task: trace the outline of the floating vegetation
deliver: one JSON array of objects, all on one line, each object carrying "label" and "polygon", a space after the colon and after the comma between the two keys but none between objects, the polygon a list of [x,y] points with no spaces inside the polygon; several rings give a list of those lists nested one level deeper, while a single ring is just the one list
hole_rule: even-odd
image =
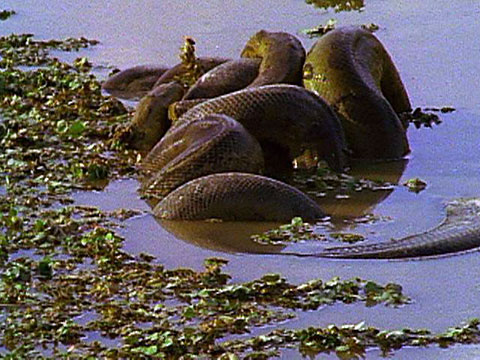
[{"label": "floating vegetation", "polygon": [[356,359],[365,358],[366,350],[374,348],[380,349],[384,357],[391,355],[394,351],[404,346],[426,346],[434,344],[444,347],[457,343],[470,344],[478,344],[480,339],[479,319],[473,319],[464,326],[451,328],[442,333],[436,335],[425,329],[405,329],[389,331],[367,326],[363,322],[358,324],[338,326],[332,325],[323,328],[319,327],[310,327],[306,329],[294,330],[281,329],[243,341],[235,340],[228,342],[228,346],[236,353],[252,350],[259,351],[265,351],[265,356],[260,358],[267,358],[278,354],[278,349],[296,344],[302,355],[312,357],[321,353],[334,353],[341,359]]},{"label": "floating vegetation", "polygon": [[423,190],[427,187],[427,183],[424,181],[418,178],[413,178],[404,182],[403,185],[407,187],[409,190],[410,191],[417,193],[418,193]]},{"label": "floating vegetation", "polygon": [[48,55],[50,50],[55,49],[65,51],[77,51],[99,43],[95,40],[90,40],[82,37],[78,39],[70,38],[63,40],[54,40],[42,41],[33,39],[33,34],[12,34],[8,36],[0,37],[0,55],[2,58],[0,61],[0,68],[7,68],[21,65],[34,66],[52,64],[59,60]]},{"label": "floating vegetation", "polygon": [[311,4],[315,7],[322,9],[334,9],[335,12],[350,11],[354,10],[359,12],[363,10],[365,5],[363,0],[305,0],[307,4]]},{"label": "floating vegetation", "polygon": [[303,221],[301,217],[296,217],[292,219],[290,224],[281,225],[279,228],[269,230],[261,234],[253,235],[251,237],[253,241],[263,244],[274,244],[296,242],[312,240],[324,240],[326,239],[325,235],[315,233],[312,225]]},{"label": "floating vegetation", "polygon": [[6,20],[13,15],[17,13],[16,12],[12,10],[0,10],[0,20]]},{"label": "floating vegetation", "polygon": [[[479,342],[478,320],[435,337],[425,330],[384,331],[362,325],[292,330],[278,330],[266,335],[249,337],[248,333],[260,326],[271,325],[295,317],[295,311],[320,311],[329,304],[363,302],[368,306],[379,304],[398,306],[410,302],[398,284],[382,285],[361,279],[343,280],[336,278],[326,282],[318,279],[294,285],[278,274],[267,274],[250,282],[234,283],[222,269],[228,261],[216,258],[205,260],[204,270],[166,269],[147,253],[133,256],[122,250],[124,240],[117,232],[123,221],[140,213],[129,208],[107,213],[94,207],[73,205],[72,191],[96,188],[99,183],[125,176],[134,176],[137,152],[124,150],[113,137],[116,128],[130,122],[130,116],[119,101],[102,95],[99,82],[90,72],[91,64],[83,57],[69,64],[49,56],[50,49],[75,50],[97,43],[86,39],[36,41],[30,34],[1,37],[0,106],[0,230],[0,337],[1,357],[6,359],[57,358],[166,358],[170,359],[255,357],[264,358],[272,356],[285,347],[297,346],[301,353],[335,352],[340,355],[362,356],[367,348],[378,347],[386,353],[403,345],[448,344],[459,342]],[[297,219],[291,225],[291,229],[301,229],[305,224]],[[19,65],[36,66],[27,70]]]},{"label": "floating vegetation", "polygon": [[[300,33],[307,35],[309,38],[320,37],[324,35],[330,31],[335,29],[337,25],[337,20],[335,19],[329,19],[325,25],[319,25],[315,27],[308,29],[301,30]],[[362,28],[371,32],[374,32],[380,29],[378,25],[373,23],[368,23],[370,24],[365,24],[361,25]]]},{"label": "floating vegetation", "polygon": [[329,19],[325,25],[319,25],[315,27],[309,29],[305,29],[300,32],[304,34],[311,38],[316,37],[320,37],[324,35],[328,32],[335,29],[337,22],[337,20],[333,19]]},{"label": "floating vegetation", "polygon": [[[47,49],[75,49],[95,43],[85,39],[39,42],[30,35],[11,36],[1,39],[2,60],[0,78],[2,128],[0,140],[0,185],[5,190],[0,197],[0,304],[2,311],[0,333],[2,355],[10,358],[61,357],[88,358],[188,357],[190,353],[211,358],[229,351],[220,343],[225,336],[248,333],[252,328],[285,320],[296,316],[288,310],[316,310],[331,303],[363,301],[369,306],[381,302],[394,305],[407,303],[408,299],[399,290],[390,298],[391,286],[374,285],[378,292],[372,292],[372,283],[359,279],[323,282],[317,279],[297,286],[276,274],[268,274],[254,281],[241,284],[229,283],[230,276],[220,270],[227,262],[221,259],[207,259],[204,272],[185,269],[167,270],[148,255],[131,256],[122,250],[123,238],[116,232],[126,218],[137,215],[138,211],[126,209],[108,213],[88,206],[74,206],[70,195],[74,190],[95,188],[99,182],[135,174],[136,152],[124,150],[114,139],[115,128],[129,121],[128,113],[119,101],[101,94],[99,81],[90,73],[91,65],[86,58],[78,58],[70,65],[49,56]],[[98,341],[87,341],[87,335],[94,333],[119,341],[117,347]],[[26,70],[18,65],[42,65]]]},{"label": "floating vegetation", "polygon": [[431,111],[436,112],[447,113],[454,112],[456,109],[450,106],[445,106],[440,108],[434,107],[429,107],[424,109],[424,111]]},{"label": "floating vegetation", "polygon": [[363,235],[354,233],[331,233],[330,236],[336,240],[347,243],[351,244],[363,241],[366,239]]},{"label": "floating vegetation", "polygon": [[320,168],[313,172],[310,170],[296,170],[294,173],[293,183],[297,187],[310,195],[317,197],[325,197],[329,193],[334,193],[337,199],[349,198],[352,193],[364,191],[389,191],[393,190],[394,186],[387,182],[375,181],[359,178],[342,173],[336,173],[326,168]]},{"label": "floating vegetation", "polygon": [[368,23],[370,24],[365,24],[361,25],[362,28],[369,31],[373,33],[374,32],[378,30],[379,30],[380,26],[374,23]]},{"label": "floating vegetation", "polygon": [[198,60],[195,53],[195,40],[188,36],[184,36],[184,45],[180,48],[181,52],[179,56],[184,67],[186,71],[177,76],[175,79],[186,88],[190,88],[203,74],[204,72],[201,65]]},{"label": "floating vegetation", "polygon": [[290,224],[281,225],[277,228],[269,230],[261,234],[256,234],[251,236],[251,239],[256,242],[262,244],[268,244],[272,245],[294,243],[308,241],[326,241],[328,237],[329,237],[337,241],[348,243],[354,243],[365,240],[364,236],[360,234],[348,233],[330,233],[328,235],[317,233],[311,224],[303,221],[301,217],[297,217],[292,219]]},{"label": "floating vegetation", "polygon": [[[438,125],[442,122],[438,115],[428,112],[424,111],[437,111],[437,108],[427,108],[423,111],[421,108],[417,108],[411,112],[405,112],[400,114],[400,118],[405,125],[408,125],[408,123],[413,123],[416,128],[425,127],[431,128],[434,125]],[[445,107],[443,112],[449,112],[454,111],[454,108]],[[441,111],[441,109],[438,110]]]}]

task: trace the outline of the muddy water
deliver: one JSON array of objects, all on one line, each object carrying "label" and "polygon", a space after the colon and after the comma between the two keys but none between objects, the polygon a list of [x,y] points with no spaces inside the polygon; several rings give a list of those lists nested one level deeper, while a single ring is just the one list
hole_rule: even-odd
[{"label": "muddy water", "polygon": [[[381,27],[377,34],[392,54],[408,90],[414,106],[454,106],[458,111],[441,116],[444,123],[432,129],[409,129],[412,152],[404,169],[393,171],[391,166],[361,168],[356,171],[374,178],[399,178],[399,183],[416,176],[427,182],[427,189],[417,194],[397,185],[392,192],[358,197],[324,204],[326,210],[339,216],[363,216],[371,213],[382,220],[372,224],[354,225],[337,220],[337,226],[367,235],[372,240],[384,240],[426,230],[442,220],[445,201],[459,197],[480,196],[479,162],[480,116],[479,86],[480,70],[480,21],[480,3],[475,0],[457,2],[442,0],[427,0],[419,2],[370,0],[363,12],[334,13],[317,9],[299,0],[283,1],[281,7],[276,0],[226,2],[215,0],[201,6],[196,1],[112,0],[108,2],[93,0],[87,3],[70,0],[5,0],[1,7],[15,9],[19,15],[0,24],[0,34],[31,32],[42,38],[84,36],[101,40],[101,46],[83,53],[99,65],[115,65],[121,68],[144,63],[174,64],[183,34],[193,36],[197,41],[199,54],[236,57],[249,36],[261,28],[298,33],[301,29],[315,26],[333,17],[341,24],[376,23]],[[292,281],[298,282],[320,277],[326,279],[336,275],[346,278],[357,276],[382,282],[393,281],[401,283],[415,302],[400,309],[339,304],[314,312],[305,313],[285,325],[291,327],[362,322],[385,328],[426,327],[439,331],[479,315],[480,258],[477,253],[419,261],[365,261],[327,260],[281,255],[282,251],[315,252],[316,244],[300,244],[286,248],[272,247],[266,251],[279,254],[260,254],[266,250],[242,240],[246,231],[261,231],[270,224],[257,224],[255,229],[248,229],[247,224],[220,224],[184,227],[173,224],[159,224],[148,212],[148,206],[138,198],[136,180],[129,179],[113,183],[102,193],[77,194],[77,203],[97,205],[106,209],[126,207],[144,210],[144,215],[129,220],[124,231],[127,250],[133,253],[146,252],[153,254],[168,267],[201,267],[204,257],[219,256],[231,259],[227,269],[238,282],[270,272],[280,272]],[[405,349],[398,352],[395,358],[464,358],[479,357],[480,348],[458,346],[448,350],[432,349]],[[307,49],[313,41],[300,35],[302,41]],[[367,358],[377,358],[379,353],[371,352]],[[298,356],[290,351],[283,358]]]}]

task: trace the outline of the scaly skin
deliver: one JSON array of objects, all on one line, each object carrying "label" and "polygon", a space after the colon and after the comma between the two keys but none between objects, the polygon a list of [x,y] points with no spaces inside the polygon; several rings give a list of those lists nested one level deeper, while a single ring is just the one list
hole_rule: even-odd
[{"label": "scaly skin", "polygon": [[294,158],[300,155],[307,149],[312,149],[317,151],[320,157],[326,160],[332,169],[340,171],[345,167],[345,147],[343,135],[338,119],[332,110],[322,99],[311,92],[300,87],[292,85],[268,85],[255,88],[249,88],[215,98],[202,103],[188,110],[172,127],[209,115],[219,113],[229,116],[240,122],[259,142],[262,147],[265,158],[266,174],[275,173],[275,167],[284,162],[285,166],[290,167]]},{"label": "scaly skin", "polygon": [[447,216],[444,222],[432,230],[423,233],[410,236],[397,240],[380,243],[342,247],[329,248],[314,256],[333,258],[386,259],[432,256],[459,252],[469,250],[480,246],[480,199],[461,199],[451,202],[447,207]]},{"label": "scaly skin", "polygon": [[112,95],[124,98],[130,98],[141,97],[151,90],[155,83],[169,68],[164,66],[140,65],[120,71],[107,79],[102,85],[102,89],[112,94]]},{"label": "scaly skin", "polygon": [[325,216],[317,204],[300,191],[282,182],[258,175],[239,173],[221,173],[195,179],[176,189],[154,207],[154,215],[162,219],[189,220],[196,220],[212,218],[219,218],[225,220],[247,221],[252,220],[277,221],[289,221],[292,217],[301,216],[305,219],[315,220]]},{"label": "scaly skin", "polygon": [[[262,172],[264,166],[262,152],[257,140],[250,135],[239,122],[224,115],[213,114],[203,117],[173,128],[169,131],[147,156],[141,165],[143,172],[148,174],[147,178],[142,187],[143,192],[158,198],[165,196],[173,190],[185,183],[196,178],[214,173],[234,171],[257,173]],[[208,202],[208,198],[202,200]]]},{"label": "scaly skin", "polygon": [[396,113],[412,110],[409,99],[396,69],[388,53],[378,39],[370,31],[354,26],[334,30],[321,37],[308,52],[304,68],[304,81],[305,87],[317,93],[339,113],[346,139],[353,157],[372,159],[398,159],[410,152],[406,135],[406,131]]},{"label": "scaly skin", "polygon": [[[153,87],[154,88],[162,84],[177,80],[177,78],[184,76],[189,71],[183,63],[179,63],[171,68],[160,76],[156,82]],[[208,72],[215,67],[227,61],[229,59],[221,58],[201,57],[196,59],[200,66],[200,70],[204,73]]]},{"label": "scaly skin", "polygon": [[251,37],[242,51],[241,57],[248,58],[256,58],[262,60],[257,78],[248,87],[253,87],[265,85],[282,83],[302,86],[302,69],[305,59],[305,51],[300,41],[293,35],[283,32],[270,32],[262,30]]},{"label": "scaly skin", "polygon": [[239,90],[247,86],[256,79],[259,73],[259,67],[261,60],[257,59],[246,59],[240,59],[230,60],[213,68],[198,79],[196,83],[188,90],[183,99],[187,100],[203,98],[203,99],[212,98]]},{"label": "scaly skin", "polygon": [[170,83],[162,84],[158,86],[141,99],[137,106],[133,120],[126,131],[120,135],[123,142],[135,149],[142,151],[149,151],[163,136],[170,127],[171,123],[168,117],[168,109],[170,104],[181,99],[185,89],[179,83],[171,82]]}]

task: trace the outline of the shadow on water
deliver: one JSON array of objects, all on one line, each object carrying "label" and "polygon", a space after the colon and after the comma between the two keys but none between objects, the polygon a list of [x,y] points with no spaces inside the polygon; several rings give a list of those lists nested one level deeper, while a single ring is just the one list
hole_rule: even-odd
[{"label": "shadow on water", "polygon": [[162,227],[179,239],[204,248],[212,250],[233,253],[243,253],[264,254],[279,253],[285,247],[281,245],[263,245],[253,241],[251,235],[262,233],[270,229],[277,227],[281,223],[247,222],[218,222],[196,221],[187,221],[157,220]]}]

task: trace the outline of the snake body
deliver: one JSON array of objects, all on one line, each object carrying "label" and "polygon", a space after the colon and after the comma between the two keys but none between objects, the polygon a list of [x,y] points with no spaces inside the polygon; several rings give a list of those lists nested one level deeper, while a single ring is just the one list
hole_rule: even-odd
[{"label": "snake body", "polygon": [[360,27],[351,26],[334,30],[321,37],[308,52],[304,68],[304,81],[305,87],[317,93],[336,110],[340,117],[348,145],[354,157],[376,159],[398,159],[410,152],[405,129],[397,114],[411,110],[410,102],[399,75],[391,58],[382,44],[371,32]]},{"label": "snake body", "polygon": [[261,60],[257,59],[242,58],[228,61],[214,68],[206,73],[201,77],[197,81],[187,92],[183,98],[184,100],[212,98],[236,91],[246,87],[258,77]]},{"label": "snake body", "polygon": [[[142,164],[142,169],[149,174],[142,187],[143,192],[160,197],[165,196],[181,185],[196,178],[218,172],[238,171],[242,172],[259,173],[263,170],[264,162],[260,146],[255,138],[247,132],[241,124],[233,119],[224,115],[215,114],[192,120],[187,124],[182,124],[169,131],[148,155]],[[202,201],[199,197],[196,201],[205,203],[209,201],[207,197]]]},{"label": "snake body", "polygon": [[117,96],[127,94],[126,98],[131,97],[140,96],[150,91],[156,82],[160,77],[162,75],[170,69],[165,66],[140,65],[119,72],[108,78],[102,85],[102,89]]},{"label": "snake body", "polygon": [[372,244],[338,247],[329,248],[315,256],[334,258],[386,259],[419,257],[439,255],[464,251],[480,246],[480,199],[462,199],[451,202],[447,207],[447,216],[443,223],[433,229],[423,233],[409,236],[401,239]]},{"label": "snake body", "polygon": [[[264,220],[285,221],[297,215],[313,221],[325,215],[318,205],[301,192],[281,182],[257,174],[276,174],[279,163],[290,167],[291,160],[305,149],[314,149],[333,169],[340,170],[344,167],[345,138],[354,158],[397,159],[409,152],[406,129],[399,119],[398,113],[410,110],[410,102],[393,62],[382,44],[368,31],[355,26],[332,31],[317,41],[308,54],[303,69],[303,82],[312,92],[302,88],[301,68],[306,55],[300,43],[292,35],[262,31],[251,38],[242,52],[243,59],[230,62],[220,61],[193,86],[183,99],[200,99],[190,103],[144,160],[142,168],[148,176],[142,190],[163,198],[153,209],[158,218],[189,220],[211,218],[230,220]],[[447,209],[447,219],[431,231],[384,243],[329,248],[313,256],[336,258],[397,258],[434,255],[467,250],[480,245],[479,201],[469,201]],[[158,77],[157,84],[166,83],[150,95],[151,99],[163,92],[171,97],[161,105],[163,114],[167,105],[184,94],[171,82],[182,66]],[[226,82],[219,87],[211,86],[222,78]],[[233,68],[243,68],[243,73],[233,74]]]},{"label": "snake body", "polygon": [[178,188],[156,205],[153,212],[156,216],[165,219],[188,220],[195,220],[213,218],[220,218],[224,220],[242,220],[287,221],[301,213],[305,219],[318,219],[325,216],[318,205],[297,189],[282,182],[255,174],[234,172],[235,173],[219,173],[195,179]]},{"label": "snake body", "polygon": [[[335,114],[329,106],[318,96],[300,87],[292,85],[268,85],[260,87],[250,88],[215,98],[197,105],[188,111],[174,124],[173,128],[204,116],[219,113],[232,117],[243,125],[259,142],[262,147],[265,159],[266,173],[275,172],[275,167],[282,166],[290,166],[293,159],[308,148],[313,148],[318,151],[320,157],[325,159],[331,168],[341,171],[345,164],[343,131]],[[155,147],[149,155],[155,153]]]}]

